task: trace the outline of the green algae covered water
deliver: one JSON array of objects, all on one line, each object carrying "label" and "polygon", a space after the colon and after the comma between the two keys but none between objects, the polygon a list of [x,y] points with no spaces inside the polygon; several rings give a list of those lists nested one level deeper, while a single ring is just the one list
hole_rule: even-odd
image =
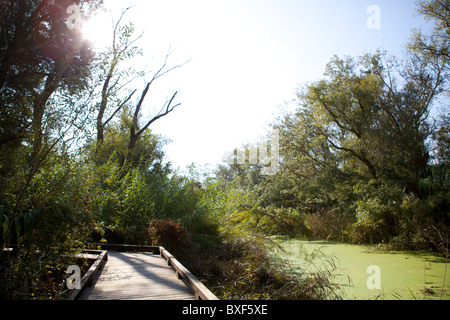
[{"label": "green algae covered water", "polygon": [[279,243],[286,252],[280,255],[292,264],[295,271],[312,273],[313,272],[325,272],[331,275],[332,282],[339,284],[344,298],[352,300],[357,299],[418,300],[450,300],[450,268],[447,267],[445,258],[425,253],[396,251],[380,252],[374,251],[371,246],[351,245],[330,242],[277,239]]}]

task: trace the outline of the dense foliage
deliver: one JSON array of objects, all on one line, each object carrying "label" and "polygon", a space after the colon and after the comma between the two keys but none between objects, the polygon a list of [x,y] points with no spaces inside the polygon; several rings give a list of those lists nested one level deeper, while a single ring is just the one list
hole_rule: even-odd
[{"label": "dense foliage", "polygon": [[245,220],[260,232],[318,239],[338,240],[354,243],[390,244],[386,248],[433,250],[447,254],[450,222],[449,137],[448,89],[449,85],[449,7],[440,1],[419,1],[419,13],[436,23],[432,35],[425,35],[415,30],[402,59],[390,56],[387,52],[378,52],[358,57],[334,57],[326,67],[323,79],[298,88],[296,101],[285,109],[295,109],[283,113],[273,123],[273,128],[280,131],[280,169],[275,176],[263,176],[255,166],[222,166],[217,174],[236,192],[245,194],[244,199],[254,199],[248,205]]},{"label": "dense foliage", "polygon": [[[90,247],[99,242],[164,245],[222,299],[319,299],[338,298],[338,291],[326,274],[297,274],[272,254],[277,248],[273,235],[363,243],[384,243],[384,247],[430,250],[447,253],[450,222],[450,117],[448,109],[450,11],[441,1],[418,1],[419,12],[437,24],[431,35],[414,32],[402,60],[381,51],[359,57],[334,57],[327,66],[323,79],[299,88],[293,111],[281,113],[271,126],[280,132],[279,169],[275,175],[262,175],[263,164],[223,164],[201,177],[194,165],[188,174],[179,174],[165,159],[163,148],[167,141],[151,131],[151,124],[174,110],[177,92],[168,100],[159,114],[146,123],[142,123],[141,108],[152,83],[171,70],[164,64],[147,83],[136,106],[132,102],[137,89],[130,89],[134,79],[145,80],[146,73],[123,67],[125,63],[142,53],[136,45],[133,25],[122,23],[126,9],[114,28],[114,43],[103,52],[98,52],[75,30],[66,29],[66,1],[0,0],[0,230],[2,250],[0,256],[0,299],[59,299],[67,292],[64,280],[66,267],[77,262],[74,256],[78,249]],[[101,1],[76,1],[87,17],[102,5]],[[440,104],[444,109],[433,118],[432,112]]]}]

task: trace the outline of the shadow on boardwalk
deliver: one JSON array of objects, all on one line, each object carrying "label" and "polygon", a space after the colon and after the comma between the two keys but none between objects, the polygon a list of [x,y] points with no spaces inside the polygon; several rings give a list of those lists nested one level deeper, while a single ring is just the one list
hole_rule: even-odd
[{"label": "shadow on boardwalk", "polygon": [[196,297],[194,291],[182,280],[178,278],[173,270],[161,256],[148,253],[126,252],[122,252],[108,251],[108,261],[102,271],[94,281],[93,286],[86,289],[81,296],[79,300],[192,300]]}]

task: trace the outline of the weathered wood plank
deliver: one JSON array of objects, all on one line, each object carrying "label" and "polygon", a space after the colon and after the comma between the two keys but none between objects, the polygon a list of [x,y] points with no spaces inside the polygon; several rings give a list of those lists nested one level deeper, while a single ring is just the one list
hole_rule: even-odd
[{"label": "weathered wood plank", "polygon": [[178,279],[172,269],[167,266],[167,262],[161,256],[148,253],[124,252],[120,252],[108,251],[108,262],[105,266],[102,273],[96,280],[95,286],[86,290],[80,297],[81,300],[122,300],[135,299],[144,300],[149,299],[156,300],[187,299],[191,300],[195,298],[195,292],[182,280]]}]

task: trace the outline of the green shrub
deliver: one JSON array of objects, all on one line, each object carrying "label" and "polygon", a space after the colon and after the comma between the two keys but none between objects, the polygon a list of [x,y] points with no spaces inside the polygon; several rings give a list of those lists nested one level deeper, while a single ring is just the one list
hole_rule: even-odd
[{"label": "green shrub", "polygon": [[340,208],[336,208],[328,211],[320,212],[315,213],[306,215],[305,220],[305,224],[309,231],[309,234],[312,239],[323,240],[337,240],[342,241],[347,239],[348,235],[348,230],[353,220],[352,218],[347,216]]},{"label": "green shrub", "polygon": [[403,223],[403,231],[400,236],[396,240],[401,239],[408,249],[425,250],[431,250],[439,252],[445,255],[448,248],[448,241],[450,233],[450,196],[439,195],[418,201],[414,207],[409,219]]},{"label": "green shrub", "polygon": [[409,195],[398,187],[378,180],[373,180],[359,184],[354,187],[354,192],[358,200],[355,203],[355,214],[356,222],[354,223],[351,237],[352,243],[371,243],[388,242],[392,236],[397,236],[400,232],[400,221],[402,213],[401,206],[403,199]]},{"label": "green shrub", "polygon": [[0,255],[0,299],[58,299],[62,297],[66,288],[63,282],[65,271],[70,264],[79,264],[72,259],[73,254],[77,252],[77,248],[84,247],[89,240],[89,235],[94,225],[87,212],[77,207],[73,207],[60,199],[50,199],[39,208],[24,214],[19,214],[12,227],[14,235],[11,239],[15,248],[12,255],[4,253]]},{"label": "green shrub", "polygon": [[259,210],[261,218],[258,220],[257,230],[265,234],[274,235],[282,235],[296,238],[301,237],[310,236],[310,230],[305,222],[305,215],[300,214],[297,210],[290,208],[283,208],[267,207],[265,208],[260,208]]}]

